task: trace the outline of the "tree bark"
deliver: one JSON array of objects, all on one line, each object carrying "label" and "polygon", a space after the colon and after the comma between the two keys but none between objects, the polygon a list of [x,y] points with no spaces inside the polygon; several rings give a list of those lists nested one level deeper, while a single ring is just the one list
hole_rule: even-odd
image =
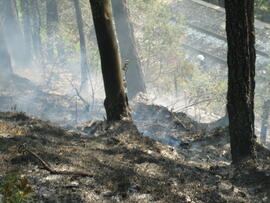
[{"label": "tree bark", "polygon": [[261,132],[260,138],[261,138],[262,143],[266,144],[267,136],[268,121],[270,108],[270,100],[266,100],[263,105],[263,113],[262,117]]},{"label": "tree bark", "polygon": [[140,60],[138,56],[134,34],[131,21],[130,20],[127,2],[126,0],[111,0],[112,5],[116,30],[119,43],[121,56],[123,65],[127,59],[128,63],[126,76],[128,93],[128,97],[131,99],[135,97],[138,93],[146,91],[145,83],[142,72]]},{"label": "tree bark", "polygon": [[89,78],[89,66],[87,60],[87,55],[85,37],[84,32],[82,15],[81,11],[80,4],[79,0],[73,0],[76,14],[76,17],[79,34],[80,42],[80,48],[81,60],[80,58],[81,64],[81,88],[82,88]]},{"label": "tree bark", "polygon": [[130,118],[130,116],[128,104],[128,100],[124,89],[122,76],[120,64],[120,59],[117,42],[112,20],[112,12],[111,7],[110,0],[90,0],[91,7],[93,18],[97,39],[100,54],[102,70],[105,91],[106,97],[104,104],[106,111],[108,121],[116,120],[120,120],[126,117]]},{"label": "tree bark", "polygon": [[231,147],[232,161],[236,164],[247,158],[255,158],[255,144],[254,121],[254,99],[255,79],[254,81],[255,73],[255,62],[256,58],[255,51],[254,10],[254,0],[225,0],[226,20],[226,27],[228,47],[228,82],[227,105],[229,120],[229,127]]}]

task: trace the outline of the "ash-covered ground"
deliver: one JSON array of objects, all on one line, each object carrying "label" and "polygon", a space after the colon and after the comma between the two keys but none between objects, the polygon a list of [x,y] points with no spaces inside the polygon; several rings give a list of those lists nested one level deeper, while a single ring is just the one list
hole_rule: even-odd
[{"label": "ash-covered ground", "polygon": [[[257,145],[258,156],[257,163],[246,163],[236,167],[231,165],[228,131],[225,118],[212,123],[206,124],[196,122],[184,113],[175,113],[162,106],[154,105],[144,100],[131,102],[133,121],[108,122],[104,120],[93,119],[76,126],[78,115],[82,115],[81,120],[86,120],[89,115],[102,106],[85,113],[85,105],[78,103],[75,109],[70,97],[45,92],[26,79],[13,76],[3,83],[6,84],[1,92],[1,109],[13,111],[0,113],[0,180],[2,181],[15,171],[27,179],[33,190],[33,202],[169,202],[270,202],[270,152],[261,145]],[[19,111],[24,110],[37,117],[29,116]],[[51,122],[38,119],[38,117],[53,121]]]},{"label": "ash-covered ground", "polygon": [[[202,128],[202,125],[195,122],[183,114],[175,114],[163,107],[140,103],[136,105],[141,116],[136,123],[146,121],[139,126],[153,125],[148,136],[143,136],[131,121],[112,122],[102,121],[91,121],[75,129],[65,130],[50,123],[16,112],[0,114],[0,168],[2,181],[7,174],[17,171],[28,180],[34,192],[33,202],[197,202],[270,202],[270,151],[258,144],[258,163],[248,163],[235,167],[230,165],[229,139],[226,127],[209,130]],[[147,118],[147,114],[151,120],[156,112],[163,112],[158,121],[150,122]],[[170,142],[166,143],[169,138],[165,139],[168,135],[164,135],[164,128],[174,135]],[[52,171],[46,170],[40,159],[47,163]],[[18,151],[22,144],[25,148],[24,153]],[[155,140],[150,137],[156,134]],[[61,172],[69,172],[62,175]]]}]

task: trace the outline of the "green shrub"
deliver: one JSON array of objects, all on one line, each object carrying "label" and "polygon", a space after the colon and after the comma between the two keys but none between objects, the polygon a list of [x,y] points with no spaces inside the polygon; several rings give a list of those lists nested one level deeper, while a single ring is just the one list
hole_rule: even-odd
[{"label": "green shrub", "polygon": [[32,188],[29,184],[27,179],[23,177],[18,173],[13,173],[6,176],[1,180],[0,181],[0,193],[2,196],[2,202],[0,199],[0,202],[7,203],[22,203],[31,202],[32,200],[33,189]]}]

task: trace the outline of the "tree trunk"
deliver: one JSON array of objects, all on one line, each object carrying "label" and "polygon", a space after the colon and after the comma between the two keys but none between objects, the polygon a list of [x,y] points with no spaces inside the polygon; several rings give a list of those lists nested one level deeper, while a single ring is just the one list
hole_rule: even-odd
[{"label": "tree trunk", "polygon": [[126,77],[127,83],[128,95],[130,99],[135,97],[139,92],[145,92],[146,90],[143,74],[141,69],[141,65],[136,48],[136,44],[132,26],[130,20],[127,2],[126,0],[112,0],[112,5],[117,35],[119,43],[122,61],[123,65],[127,59],[128,61],[128,65]]},{"label": "tree trunk", "polygon": [[266,100],[263,105],[263,113],[262,118],[261,133],[260,137],[262,142],[262,143],[266,144],[267,136],[268,121],[270,108],[270,100]]},{"label": "tree trunk", "polygon": [[254,99],[255,79],[254,81],[255,73],[255,62],[256,58],[255,53],[254,9],[254,0],[225,0],[226,20],[226,27],[228,46],[228,80],[227,107],[229,118],[229,127],[232,157],[233,163],[238,163],[243,160],[249,158],[255,158],[255,145],[254,122]]},{"label": "tree trunk", "polygon": [[83,22],[81,11],[80,4],[79,0],[73,0],[75,8],[77,24],[79,32],[80,42],[81,64],[81,88],[82,88],[89,78],[89,68],[87,60],[86,44],[85,39],[84,33]]},{"label": "tree trunk", "polygon": [[35,54],[37,58],[40,58],[42,54],[42,48],[40,32],[41,26],[41,20],[39,8],[39,1],[37,0],[30,0],[31,14],[32,20],[31,18],[32,24],[32,35],[33,47]]},{"label": "tree trunk", "polygon": [[23,65],[28,63],[29,61],[28,55],[28,51],[25,47],[25,43],[23,37],[22,31],[21,31],[18,19],[16,5],[14,0],[2,0],[1,2],[0,21],[2,21],[3,32],[2,34],[4,35],[6,42],[8,42],[6,45],[9,51],[11,57],[14,63],[19,65],[23,64]]},{"label": "tree trunk", "polygon": [[46,0],[46,5],[47,29],[47,43],[48,61],[51,62],[55,60],[55,52],[56,36],[58,32],[58,21],[59,19],[57,5],[57,0]]},{"label": "tree trunk", "polygon": [[0,68],[1,76],[4,76],[8,74],[12,74],[12,68],[11,63],[10,56],[7,49],[6,43],[4,37],[3,30],[0,21]]},{"label": "tree trunk", "polygon": [[174,78],[174,84],[175,98],[178,98],[179,94],[178,96],[178,77],[176,73],[174,73],[172,77]]},{"label": "tree trunk", "polygon": [[30,11],[30,4],[29,0],[22,0],[20,1],[22,17],[23,17],[22,23],[23,27],[24,37],[26,48],[29,51],[27,52],[29,55],[29,59],[32,59],[32,31],[30,19],[31,16]]},{"label": "tree trunk", "polygon": [[120,120],[126,117],[130,117],[129,109],[128,104],[128,100],[126,94],[124,90],[123,81],[120,64],[120,59],[117,42],[114,30],[112,19],[112,12],[111,7],[110,0],[90,0],[91,7],[93,18],[97,39],[100,54],[102,70],[106,98],[104,103],[108,120]]}]

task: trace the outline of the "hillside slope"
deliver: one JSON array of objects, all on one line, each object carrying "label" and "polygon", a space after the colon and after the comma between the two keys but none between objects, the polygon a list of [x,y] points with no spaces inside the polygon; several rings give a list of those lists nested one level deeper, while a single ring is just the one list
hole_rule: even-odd
[{"label": "hillside slope", "polygon": [[[34,191],[33,202],[197,202],[270,202],[270,152],[264,148],[258,145],[258,165],[247,163],[237,167],[230,166],[230,158],[227,128],[220,128],[209,131],[205,130],[185,129],[181,125],[179,129],[181,142],[175,147],[163,144],[141,134],[135,125],[128,121],[109,123],[105,121],[94,121],[87,123],[79,128],[67,131],[50,123],[30,117],[22,113],[0,113],[0,175],[1,181],[7,175],[17,170],[22,176],[26,177]],[[179,117],[177,122],[183,123],[187,121]],[[51,171],[46,168],[46,163]]]}]

